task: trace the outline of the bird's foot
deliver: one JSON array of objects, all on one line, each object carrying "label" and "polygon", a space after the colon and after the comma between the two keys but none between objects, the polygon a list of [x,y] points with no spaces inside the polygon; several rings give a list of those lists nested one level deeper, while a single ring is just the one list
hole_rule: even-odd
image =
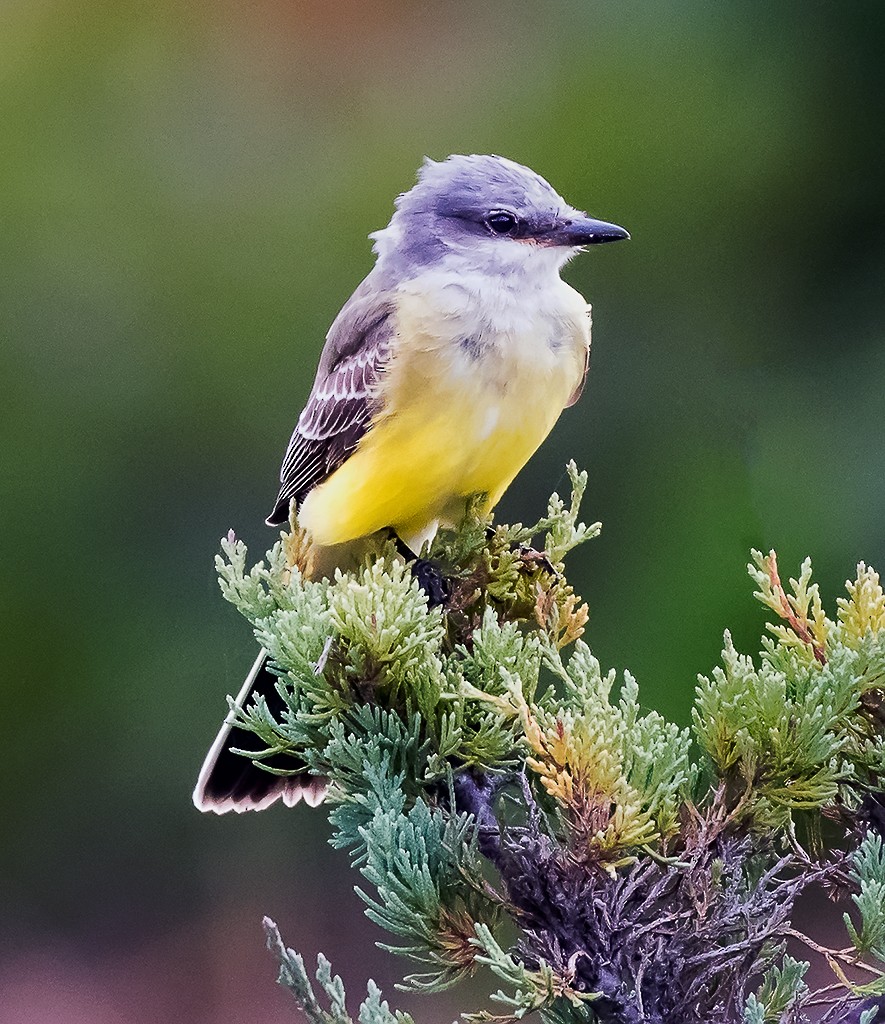
[{"label": "bird's foot", "polygon": [[427,559],[417,558],[412,565],[412,573],[421,588],[427,596],[429,607],[435,607],[447,603],[451,595],[451,588],[449,580],[444,576],[437,565]]},{"label": "bird's foot", "polygon": [[522,545],[519,550],[520,559],[527,567],[539,566],[558,580],[561,576],[545,551],[539,551],[526,545]]},{"label": "bird's foot", "polygon": [[445,577],[437,564],[431,560],[419,557],[400,537],[394,537],[397,550],[407,563],[411,563],[412,574],[428,598],[429,607],[436,607],[447,603],[451,596],[452,590],[450,581]]}]

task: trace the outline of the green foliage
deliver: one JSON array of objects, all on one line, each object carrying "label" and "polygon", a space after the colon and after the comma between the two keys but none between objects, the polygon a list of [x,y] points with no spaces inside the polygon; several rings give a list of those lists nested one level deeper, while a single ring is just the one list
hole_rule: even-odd
[{"label": "green foliage", "polygon": [[587,646],[579,640],[567,664],[552,644],[545,639],[546,664],[561,682],[561,697],[552,693],[543,705],[526,698],[521,678],[502,669],[510,683],[507,699],[513,714],[521,720],[529,749],[525,762],[537,775],[547,793],[555,799],[575,855],[596,857],[602,854],[615,861],[629,851],[667,837],[676,830],[678,812],[696,772],[689,759],[690,735],[652,711],[641,716],[636,680],[627,672],[617,701],[613,699],[614,669],[604,674]]},{"label": "green foliage", "polygon": [[368,994],[360,1007],[356,1023],[346,1010],[344,986],[339,976],[332,976],[330,963],[323,955],[319,954],[316,979],[329,1004],[328,1010],[322,1007],[304,965],[303,958],[292,949],[285,947],[275,923],[266,917],[263,921],[268,948],[278,961],[279,967],[278,982],[290,991],[310,1024],[415,1024],[410,1014],[390,1010],[387,1002],[382,1000],[380,991],[373,981],[368,982]]},{"label": "green foliage", "polygon": [[537,691],[542,663],[542,645],[538,634],[527,634],[514,622],[500,622],[492,608],[486,608],[482,620],[471,636],[469,646],[461,644],[447,661],[448,676],[453,707],[460,717],[463,740],[459,754],[464,763],[486,768],[512,767],[518,763],[516,749],[521,733],[504,698],[510,681],[515,680],[524,699],[531,699]]},{"label": "green foliage", "polygon": [[531,527],[525,528],[519,524],[501,528],[502,534],[510,544],[522,544],[531,541],[541,533],[545,533],[543,551],[554,565],[562,567],[567,554],[577,546],[598,536],[603,526],[598,521],[588,526],[580,521],[580,509],[586,489],[588,480],[586,471],[579,471],[574,461],[570,461],[566,468],[572,489],[568,507],[556,492],[552,494],[548,503],[547,515]]},{"label": "green foliage", "polygon": [[406,956],[429,970],[406,977],[409,986],[434,991],[449,986],[474,971],[476,956],[473,941],[479,919],[497,925],[498,907],[489,897],[482,884],[482,867],[473,836],[472,820],[466,815],[449,815],[419,799],[407,812],[395,805],[377,809],[371,820],[359,831],[364,847],[358,859],[364,876],[376,889],[374,898],[358,887],[357,891],[366,904],[368,917],[391,934],[407,939],[406,945],[383,945],[387,950]]},{"label": "green foliage", "polygon": [[763,651],[761,666],[757,669],[750,658],[738,654],[726,633],[722,668],[717,667],[710,678],[701,675],[693,717],[697,739],[723,777],[735,777],[750,793],[752,807],[762,827],[786,827],[794,810],[822,807],[836,798],[842,773],[841,757],[846,738],[837,724],[844,719],[845,707],[857,696],[854,678],[846,674],[834,679],[832,674],[809,663],[797,662],[790,673],[777,667],[770,651]]},{"label": "green foliage", "polygon": [[[493,998],[509,1021],[537,1011],[548,1024],[601,1024],[690,1017],[700,1024],[801,1024],[813,995],[802,981],[808,965],[783,954],[793,901],[808,884],[850,885],[858,923],[845,916],[852,949],[831,951],[808,939],[809,949],[826,957],[837,978],[825,999],[860,1018],[863,1000],[885,991],[882,972],[869,959],[885,960],[885,850],[874,830],[857,842],[862,815],[873,822],[885,771],[885,601],[877,574],[861,563],[833,620],[827,617],[808,559],[785,589],[773,554],[754,553],[749,569],[760,600],[775,614],[757,661],[738,652],[726,632],[721,666],[699,678],[692,726],[701,761],[692,758],[692,734],[642,706],[635,677],[604,670],[580,637],[587,613],[563,576],[568,551],[599,532],[578,518],[587,476],[570,464],[571,499],[551,498],[546,516],[531,527],[493,525],[478,496],[458,530],[441,532],[428,552],[449,578],[451,596],[443,607],[431,607],[408,566],[388,543],[356,570],[310,580],[310,545],[295,523],[260,563],[248,570],[246,548],[230,534],[217,562],[222,593],[247,617],[277,672],[284,711],[275,717],[262,699],[235,711],[238,724],[258,735],[266,749],[248,754],[258,764],[288,754],[292,769],[328,777],[332,846],[349,851],[367,886],[358,890],[370,919],[395,939],[383,946],[417,965],[404,987],[435,992],[485,968],[503,984]],[[350,1024],[342,987],[322,957],[316,975],[325,1010],[301,960],[268,925],[269,940],[287,985],[312,1024]],[[800,819],[819,836],[821,815],[835,823],[850,854],[816,860],[796,839]],[[407,1024],[411,1019],[390,1010],[372,983],[357,1018],[363,1024]],[[862,985],[845,974],[861,964],[867,979]],[[492,1020],[488,1010],[467,1017]]]},{"label": "green foliage", "polygon": [[622,803],[624,815],[632,813],[652,827],[655,839],[671,835],[676,828],[679,809],[690,789],[696,770],[689,757],[691,739],[689,731],[667,722],[655,710],[641,715],[638,683],[629,672],[624,672],[624,681],[616,703],[611,699],[615,675],[613,669],[603,676],[599,663],[584,643],[579,641],[563,675],[565,682],[565,701],[557,718],[573,717],[575,725],[590,718],[601,724],[607,745],[615,754],[622,783],[633,796]]},{"label": "green foliage", "polygon": [[[499,990],[490,997],[492,1001],[506,1007],[512,1018],[520,1019],[530,1012],[541,1011],[549,1021],[563,1015],[565,1007],[575,1010],[584,1009],[600,996],[594,992],[582,992],[570,987],[567,980],[558,975],[543,961],[537,971],[529,970],[501,947],[488,926],[479,924],[472,943],[480,951],[476,956],[477,962],[486,965],[497,978],[505,982],[511,992]],[[477,1022],[493,1019],[489,1013],[465,1015],[465,1020]]]},{"label": "green foliage", "polygon": [[810,964],[785,955],[779,965],[775,964],[766,972],[760,989],[749,996],[744,1012],[744,1024],[781,1024],[786,1014],[795,1006],[806,990],[803,980]]},{"label": "green foliage", "polygon": [[[860,955],[871,954],[881,962],[885,962],[885,845],[879,835],[869,831],[854,853],[851,877],[860,889],[852,897],[860,915],[861,923],[859,930],[855,928],[848,914],[844,915],[845,924],[854,947]],[[885,983],[878,988],[885,993]]]},{"label": "green foliage", "polygon": [[337,572],[335,581],[329,591],[329,626],[335,639],[333,687],[340,691],[357,695],[363,700],[382,699],[387,706],[418,707],[427,721],[433,717],[442,690],[442,667],[440,651],[444,633],[441,613],[428,609],[427,598],[403,560],[397,557],[386,564],[379,560],[366,567],[354,577]]},{"label": "green foliage", "polygon": [[825,809],[839,802],[855,807],[862,786],[876,782],[882,770],[882,729],[875,717],[881,701],[879,690],[885,678],[885,631],[873,632],[869,621],[875,622],[876,595],[865,566],[859,566],[860,584],[846,584],[852,598],[841,602],[838,624],[825,617],[816,584],[811,583],[811,563],[806,558],[798,580],[790,579],[791,593],[786,593],[779,582],[774,554],[764,557],[755,551],[749,574],[760,587],[755,596],[779,615],[783,621],[767,626],[777,640],[763,638],[759,665],[736,651],[726,631],[722,667],[716,667],[710,677],[700,676],[693,719],[696,736],[718,774],[746,792],[745,810],[752,813],[760,828],[788,829],[796,811]]}]

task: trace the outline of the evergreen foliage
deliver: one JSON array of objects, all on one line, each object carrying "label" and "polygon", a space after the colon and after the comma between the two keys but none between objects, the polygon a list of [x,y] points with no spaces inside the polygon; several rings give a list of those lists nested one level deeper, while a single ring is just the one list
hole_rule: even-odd
[{"label": "evergreen foliage", "polygon": [[[603,670],[580,638],[588,613],[564,578],[564,559],[572,548],[600,532],[578,519],[587,477],[570,464],[571,500],[552,496],[546,517],[532,527],[492,525],[472,507],[460,529],[441,533],[427,553],[449,580],[450,597],[442,607],[431,607],[409,566],[390,544],[380,545],[359,570],[317,582],[305,576],[310,547],[295,520],[263,561],[249,570],[245,546],[230,533],[217,560],[222,593],[248,620],[272,659],[285,711],[275,718],[262,700],[237,712],[238,724],[259,736],[266,749],[249,755],[260,765],[273,755],[290,754],[293,772],[308,770],[328,778],[333,847],[348,849],[368,888],[357,888],[371,920],[393,937],[385,947],[416,965],[403,987],[433,992],[484,968],[499,980],[497,1020],[514,1020],[536,1011],[547,1024],[630,1024],[691,1021],[697,1024],[802,1024],[821,1006],[825,1021],[871,1023],[885,1017],[885,601],[878,575],[862,563],[828,619],[808,560],[785,588],[774,555],[754,552],[749,568],[758,599],[775,614],[757,660],[739,653],[726,632],[721,666],[699,678],[691,732],[641,708],[636,680]],[[314,985],[297,953],[285,948],[274,925],[266,920],[269,945],[280,965],[280,977],[312,1024],[351,1024],[341,983],[321,956]],[[795,900],[808,887],[824,887],[845,904],[846,945],[830,949],[791,925]],[[797,940],[832,968],[832,984],[815,992],[804,981],[808,963],[785,954],[786,940]],[[371,981],[358,1024],[411,1024],[411,1017],[391,1010]],[[485,1010],[464,1017],[482,1021],[496,1016]]]}]

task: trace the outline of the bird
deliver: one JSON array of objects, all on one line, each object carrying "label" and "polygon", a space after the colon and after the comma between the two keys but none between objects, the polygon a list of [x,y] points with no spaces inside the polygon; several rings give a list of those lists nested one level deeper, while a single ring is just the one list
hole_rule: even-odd
[{"label": "bird", "polygon": [[[590,217],[568,204],[540,174],[501,155],[455,155],[440,161],[425,159],[413,187],[398,196],[389,225],[370,235],[376,259],[373,268],[343,306],[327,334],[312,389],[284,453],[277,499],[266,523],[275,527],[288,521],[292,501],[315,550],[339,564],[349,545],[387,530],[416,557],[438,528],[461,522],[470,496],[485,494],[485,512],[492,510],[514,478],[548,435],[563,410],[578,401],[586,381],[591,341],[590,308],[583,296],[559,277],[564,264],[587,246],[630,238],[623,227]],[[260,749],[251,734],[233,725],[231,711],[205,760],[192,798],[198,809],[220,813],[263,809],[278,800],[290,806],[302,799],[313,806],[323,798],[325,781],[305,774],[274,775],[228,748]],[[283,709],[263,650],[258,656],[235,701],[237,709],[263,695],[271,711]]]}]

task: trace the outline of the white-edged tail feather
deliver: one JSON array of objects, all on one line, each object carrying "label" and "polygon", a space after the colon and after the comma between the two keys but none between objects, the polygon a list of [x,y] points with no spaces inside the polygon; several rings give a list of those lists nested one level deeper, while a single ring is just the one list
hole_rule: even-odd
[{"label": "white-edged tail feather", "polygon": [[233,740],[231,735],[235,728],[235,709],[243,709],[254,693],[273,703],[280,700],[275,688],[275,678],[266,668],[267,652],[261,649],[203,763],[193,794],[193,802],[197,810],[219,814],[262,810],[279,800],[291,808],[302,800],[313,808],[324,800],[327,787],[326,779],[306,773],[279,776],[259,768],[245,756],[231,753],[230,747],[247,748],[251,734],[241,730]]}]

